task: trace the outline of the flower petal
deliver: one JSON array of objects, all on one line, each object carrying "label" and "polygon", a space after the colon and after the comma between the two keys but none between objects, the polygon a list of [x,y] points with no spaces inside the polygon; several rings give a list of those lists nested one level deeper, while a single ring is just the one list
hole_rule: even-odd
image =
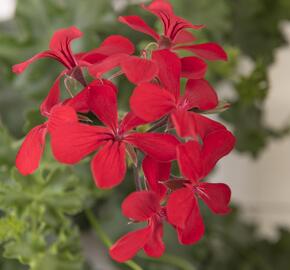
[{"label": "flower petal", "polygon": [[197,132],[197,134],[201,137],[202,141],[209,133],[219,130],[225,130],[225,127],[221,124],[218,122],[211,119],[200,114],[191,112],[191,115],[196,124]]},{"label": "flower petal", "polygon": [[88,70],[91,76],[98,78],[101,78],[103,74],[104,74],[119,66],[120,66],[121,62],[128,57],[128,55],[123,53],[119,53],[121,54],[116,54],[106,57],[104,60],[100,61],[97,63],[88,67]]},{"label": "flower petal", "polygon": [[40,161],[42,156],[45,144],[45,137],[47,132],[46,123],[35,127],[28,133],[23,142],[17,154],[16,161],[16,166],[20,173],[24,175],[32,174],[39,166]]},{"label": "flower petal", "polygon": [[107,80],[104,79],[100,80],[98,79],[93,81],[86,87],[75,96],[65,102],[65,105],[72,107],[78,112],[84,113],[88,113],[89,112],[91,108],[90,109],[91,92],[98,91],[99,87],[103,87],[105,85],[108,87],[112,88],[117,95],[118,91],[118,90],[115,85],[111,82]]},{"label": "flower petal", "polygon": [[186,86],[185,90],[185,94],[182,98],[181,104],[183,102],[187,104],[186,107],[188,110],[194,108],[196,108],[200,110],[209,110],[215,108],[218,104],[218,97],[215,91],[209,83],[205,80],[201,79],[202,80],[188,80]]},{"label": "flower petal", "polygon": [[72,123],[78,123],[78,117],[75,110],[72,107],[59,104],[53,107],[50,112],[49,118],[47,124],[48,131],[51,133],[52,132],[56,129],[58,128],[62,128],[64,125]]},{"label": "flower petal", "polygon": [[19,74],[25,71],[25,70],[30,64],[39,59],[44,58],[52,58],[57,60],[58,59],[54,54],[49,51],[43,51],[45,52],[41,52],[35,55],[29,59],[25,61],[18,64],[13,65],[12,70],[14,73]]},{"label": "flower petal", "polygon": [[78,39],[82,36],[82,32],[77,28],[75,26],[71,26],[71,27],[59,29],[53,35],[49,46],[51,51],[55,53],[59,58],[60,61],[70,69],[78,65],[75,58],[71,50],[70,44],[74,39]]},{"label": "flower petal", "polygon": [[197,133],[196,123],[193,118],[190,112],[189,112],[185,110],[177,110],[172,113],[171,114],[171,119],[173,123],[177,133],[180,137],[187,138],[192,137],[192,138],[196,139]]},{"label": "flower petal", "polygon": [[177,148],[177,156],[178,164],[183,176],[190,180],[194,182],[197,182],[203,175],[203,161],[201,155],[201,147],[198,141],[190,141],[184,144],[180,144]]},{"label": "flower petal", "polygon": [[173,21],[175,16],[173,10],[172,6],[168,1],[160,0],[154,0],[150,5],[146,6],[143,3],[142,7],[146,10],[158,17],[163,24],[164,29],[164,33],[167,34],[168,31],[172,21]]},{"label": "flower petal", "polygon": [[135,47],[133,43],[128,39],[120,35],[111,35],[105,39],[99,47],[88,53],[90,54],[95,53],[108,56],[116,54],[126,54],[130,55],[134,53],[135,49]]},{"label": "flower petal", "polygon": [[178,98],[180,94],[180,88],[181,66],[181,62],[177,55],[169,50],[165,49],[163,50],[159,50],[153,51],[152,55],[152,59],[158,64],[159,70],[158,76],[162,84],[166,90],[173,94],[174,97]]},{"label": "flower petal", "polygon": [[177,190],[171,193],[169,196],[166,208],[167,210],[167,215],[169,223],[178,228],[184,229],[187,222],[188,218],[193,210],[196,206],[197,202],[193,192],[190,188],[186,187]]},{"label": "flower petal", "polygon": [[174,109],[175,105],[175,101],[174,96],[167,91],[163,89],[156,85],[149,83],[144,83],[136,87],[130,99],[130,106],[133,112],[139,117],[147,121],[154,121],[159,119],[167,114]]},{"label": "flower petal", "polygon": [[227,61],[227,55],[223,48],[219,45],[215,43],[206,43],[202,44],[198,44],[187,46],[182,46],[175,48],[177,49],[181,49],[190,51],[194,53],[200,57],[211,61],[216,61],[218,60]]},{"label": "flower petal", "polygon": [[61,96],[60,87],[60,80],[65,73],[66,72],[62,72],[57,78],[54,83],[47,96],[40,106],[40,111],[43,116],[49,116],[51,109],[57,104],[61,102],[60,94]]},{"label": "flower petal", "polygon": [[207,70],[207,65],[204,61],[197,57],[191,56],[192,57],[187,57],[181,58],[181,62],[182,76],[183,77],[190,79],[194,79],[195,80],[204,78],[205,75]]},{"label": "flower petal", "polygon": [[148,122],[138,117],[132,112],[128,112],[124,117],[119,126],[120,132],[123,133],[127,131],[129,131],[141,125],[143,125],[147,123]]},{"label": "flower petal", "polygon": [[160,208],[159,198],[154,192],[146,191],[138,191],[132,193],[128,196],[126,198],[123,202],[122,205],[122,209],[123,215],[127,217],[136,221],[145,221],[152,217],[155,214],[159,212]]},{"label": "flower petal", "polygon": [[158,258],[162,256],[165,250],[165,246],[163,240],[163,224],[155,218],[152,219],[151,228],[151,233],[149,238],[147,242],[144,247],[144,250],[145,252],[148,256]]},{"label": "flower petal", "polygon": [[160,38],[158,34],[141,18],[138,16],[134,16],[120,16],[119,19],[120,22],[126,24],[131,28],[135,30],[146,34],[152,37],[156,40],[157,40]]},{"label": "flower petal", "polygon": [[124,74],[125,74],[129,81],[135,84],[141,84],[139,83],[149,82],[157,75],[158,71],[158,66],[153,61],[141,58],[134,56],[132,56],[125,59],[125,60],[121,62],[121,68]]},{"label": "flower petal", "polygon": [[91,168],[96,185],[100,188],[107,189],[114,187],[121,183],[126,173],[125,144],[121,142],[115,141],[117,142],[108,141],[104,147],[96,154],[91,163]]},{"label": "flower petal", "polygon": [[145,153],[157,160],[163,162],[168,162],[176,159],[176,146],[180,143],[174,136],[169,134],[153,133],[132,133],[125,138],[126,141],[131,144],[138,148]]},{"label": "flower petal", "polygon": [[81,31],[77,28],[74,26],[70,26],[72,27],[64,28],[60,29],[55,32],[52,37],[49,46],[51,50],[56,51],[63,51],[69,49],[68,46],[69,46],[71,41],[79,38],[83,35]]},{"label": "flower petal", "polygon": [[[186,30],[181,30],[181,32],[180,30],[174,39],[173,42],[175,45],[180,44],[190,43],[195,41],[196,39],[196,37],[190,32]],[[173,49],[175,49],[174,47]]]},{"label": "flower petal", "polygon": [[229,213],[230,209],[229,204],[231,196],[231,191],[228,185],[221,183],[200,183],[198,187],[198,194],[199,196],[207,205],[214,213],[223,215]]},{"label": "flower petal", "polygon": [[112,130],[116,130],[118,123],[117,100],[117,96],[114,88],[111,86],[107,84],[97,84],[90,88],[90,96],[89,105],[90,109],[99,119],[101,121],[107,126],[111,128]]},{"label": "flower petal", "polygon": [[143,161],[142,163],[142,167],[148,184],[150,188],[150,190],[152,190],[161,197],[165,196],[166,190],[166,186],[161,183],[160,182],[168,180],[170,175],[171,166],[171,162],[162,162],[164,163],[159,162],[152,158],[148,156],[146,156]]},{"label": "flower petal", "polygon": [[204,160],[204,176],[206,176],[214,167],[219,160],[230,152],[231,152],[235,144],[235,138],[232,133],[228,131],[225,129],[221,130],[218,130],[214,132],[209,133],[204,139],[202,151],[201,155],[203,160]]},{"label": "flower petal", "polygon": [[129,233],[125,235],[121,238],[115,243],[113,245],[110,249],[110,256],[116,261],[121,263],[129,260],[135,256],[139,250],[141,250],[147,242],[150,235],[150,229],[151,228],[147,227],[146,228],[137,230]]},{"label": "flower petal", "polygon": [[107,140],[111,137],[110,132],[107,128],[103,127],[94,126],[78,123],[76,113],[72,114],[73,109],[67,106],[62,106],[54,110],[52,115],[50,119],[49,127],[51,138],[51,145],[54,156],[57,160],[63,163],[70,164],[75,164],[95,150]]},{"label": "flower petal", "polygon": [[177,228],[179,242],[182,244],[186,245],[190,245],[194,244],[200,240],[203,236],[205,231],[205,228],[202,217],[200,213],[198,204],[197,199],[193,205],[192,210],[187,220],[183,229],[181,228]]}]

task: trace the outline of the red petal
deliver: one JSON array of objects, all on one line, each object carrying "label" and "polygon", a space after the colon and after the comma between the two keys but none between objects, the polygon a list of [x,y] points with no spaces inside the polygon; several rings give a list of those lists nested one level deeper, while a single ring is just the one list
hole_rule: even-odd
[{"label": "red petal", "polygon": [[177,133],[179,136],[184,138],[191,137],[195,139],[196,139],[197,131],[196,123],[193,118],[190,112],[189,112],[185,110],[177,110],[172,113],[171,114],[171,119],[173,123]]},{"label": "red petal", "polygon": [[194,181],[192,182],[197,182],[203,175],[203,161],[201,158],[201,147],[197,141],[190,141],[184,144],[180,144],[177,148],[177,156],[178,164],[183,176],[188,179]]},{"label": "red petal", "polygon": [[120,54],[126,54],[130,55],[134,53],[135,49],[135,47],[133,43],[128,39],[120,35],[111,35],[105,39],[99,47],[90,52],[91,53],[96,53],[109,56],[109,55]]},{"label": "red petal", "polygon": [[204,78],[205,75],[207,70],[207,65],[204,61],[199,58],[192,56],[191,57],[187,57],[181,58],[182,72],[182,77],[184,77],[190,79],[195,79],[195,80]]},{"label": "red petal", "polygon": [[196,201],[189,216],[183,229],[179,228],[177,228],[178,236],[180,244],[189,245],[193,244],[197,242],[203,237],[205,229],[202,217],[200,213],[199,208],[197,201]]},{"label": "red petal", "polygon": [[223,48],[219,45],[215,43],[205,43],[203,44],[199,44],[187,46],[182,46],[175,48],[178,49],[182,49],[190,51],[203,58],[207,60],[214,61],[218,60],[227,61],[227,55]]},{"label": "red petal", "polygon": [[148,25],[146,23],[143,19],[138,16],[134,16],[134,15],[132,16],[120,16],[119,19],[120,22],[126,24],[131,28],[135,30],[146,34],[152,37],[156,40],[159,40],[159,35]]},{"label": "red petal", "polygon": [[75,110],[72,108],[68,106],[60,105],[56,105],[58,106],[54,106],[50,112],[49,119],[47,123],[47,125],[49,132],[53,132],[56,128],[62,128],[63,125],[70,123],[78,123],[78,117]]},{"label": "red petal", "polygon": [[196,206],[197,202],[193,192],[190,188],[182,188],[177,190],[170,194],[167,204],[167,215],[169,223],[178,228],[184,229],[187,222],[188,218],[193,210]]},{"label": "red petal", "polygon": [[121,122],[119,128],[120,128],[120,132],[123,133],[127,131],[129,131],[141,125],[143,125],[147,123],[147,121],[145,121],[142,119],[136,116],[133,112],[128,112]]},{"label": "red petal", "polygon": [[204,170],[204,176],[206,176],[213,168],[219,160],[230,152],[231,152],[235,144],[235,137],[232,135],[233,134],[225,129],[222,130],[220,130],[213,132],[209,133],[204,139],[202,151],[201,155],[205,165]]},{"label": "red petal", "polygon": [[166,187],[161,183],[159,182],[166,181],[169,179],[171,167],[171,163],[163,163],[159,162],[152,158],[148,156],[146,156],[143,161],[142,166],[147,182],[150,188],[150,190],[152,190],[157,193],[160,197],[164,196],[166,192]]},{"label": "red petal", "polygon": [[70,164],[74,164],[78,162],[85,157],[94,151],[98,149],[98,147],[104,143],[104,141],[110,138],[109,132],[108,128],[87,125],[78,123],[73,123],[69,124],[64,124],[58,128],[53,129],[51,133],[51,144],[52,150],[54,155],[57,160],[63,163]]},{"label": "red petal", "polygon": [[164,88],[174,95],[176,98],[179,97],[180,93],[180,86],[181,68],[181,64],[180,60],[176,54],[166,49],[165,50],[161,50],[153,51],[152,55],[152,59],[158,64],[159,70],[158,76]]},{"label": "red petal", "polygon": [[155,0],[149,5],[148,6],[142,5],[142,7],[146,10],[150,12],[159,18],[162,22],[164,26],[164,30],[166,31],[170,23],[170,22],[174,16],[174,14],[172,6],[168,1],[160,0]]},{"label": "red petal", "polygon": [[165,246],[163,242],[163,226],[162,222],[156,220],[156,218],[155,217],[152,221],[151,228],[151,233],[150,237],[144,247],[144,250],[145,252],[148,256],[157,258],[162,256],[165,250]]},{"label": "red petal", "polygon": [[195,41],[196,39],[196,37],[190,32],[185,30],[181,30],[181,32],[180,30],[174,39],[173,42],[175,45],[179,44],[190,43]]},{"label": "red petal", "polygon": [[70,43],[72,40],[80,38],[83,34],[82,33],[79,29],[74,26],[70,26],[72,27],[64,28],[60,29],[56,31],[53,35],[49,46],[51,50],[56,51],[61,51],[69,49],[66,47],[71,44]]},{"label": "red petal", "polygon": [[35,127],[28,133],[23,142],[18,152],[16,159],[16,166],[20,173],[24,175],[32,174],[39,166],[40,161],[42,156],[45,144],[45,137],[47,132],[46,123]]},{"label": "red petal", "polygon": [[127,58],[123,61],[121,63],[121,67],[123,72],[127,77],[129,81],[135,84],[141,84],[139,83],[149,82],[156,76],[158,71],[158,67],[153,61],[133,56]]},{"label": "red petal", "polygon": [[61,62],[69,68],[74,68],[77,64],[70,47],[70,43],[75,39],[77,39],[81,37],[82,36],[82,32],[77,28],[74,26],[70,26],[72,27],[60,29],[55,32],[50,42],[50,50],[56,54]]},{"label": "red petal", "polygon": [[182,98],[182,101],[179,103],[187,103],[186,107],[189,111],[189,109],[196,108],[200,110],[209,110],[215,108],[218,104],[218,97],[215,91],[211,86],[206,80],[188,80],[186,85],[185,94]]},{"label": "red petal", "polygon": [[13,64],[12,71],[15,73],[19,74],[25,71],[25,70],[30,64],[39,59],[44,58],[50,58],[57,59],[56,56],[49,51],[45,51],[40,53],[39,53],[35,55],[29,59],[21,63],[14,65]]},{"label": "red petal", "polygon": [[60,95],[61,95],[60,88],[60,80],[64,74],[66,72],[62,72],[57,78],[52,87],[48,95],[45,99],[40,106],[40,111],[43,116],[49,116],[51,109],[57,104],[61,102]]},{"label": "red petal", "polygon": [[129,233],[124,236],[117,241],[110,249],[110,255],[114,260],[119,262],[121,263],[131,259],[132,258],[136,255],[138,251],[142,249],[148,240],[148,239],[150,235],[150,229],[151,228],[147,227],[146,228],[137,230]]},{"label": "red petal", "polygon": [[198,194],[199,196],[207,205],[214,213],[223,215],[229,213],[230,209],[229,204],[231,196],[231,191],[229,187],[225,184],[221,183],[200,183],[198,187]]},{"label": "red petal", "polygon": [[93,159],[91,163],[91,168],[95,181],[96,185],[100,188],[107,189],[114,187],[121,183],[125,175],[126,171],[125,148],[125,144],[121,142],[115,141],[117,142],[108,141],[106,145],[99,151]]},{"label": "red petal", "polygon": [[155,214],[159,212],[160,208],[159,199],[157,195],[153,192],[143,191],[132,192],[129,196],[128,195],[122,204],[122,209],[123,215],[127,217],[136,221],[145,221],[152,217]]},{"label": "red petal", "polygon": [[136,87],[130,99],[130,106],[133,112],[139,117],[147,121],[154,121],[159,119],[163,116],[169,113],[175,106],[175,97],[165,90],[161,88],[156,85],[148,83],[144,83]]},{"label": "red petal", "polygon": [[51,58],[55,59],[61,63],[68,68],[71,68],[77,65],[76,60],[75,60],[70,48],[70,42],[74,39],[78,38],[82,36],[82,34],[76,27],[72,26],[72,27],[61,29],[55,32],[51,40],[50,45],[50,50],[45,51],[37,54],[31,58],[26,61],[19,64],[13,66],[13,72],[17,73],[21,73],[33,62],[41,58]]},{"label": "red petal", "polygon": [[102,122],[113,130],[116,130],[118,122],[117,101],[117,96],[114,88],[111,86],[107,84],[97,84],[90,88],[90,98],[89,103],[90,109]]},{"label": "red petal", "polygon": [[176,146],[180,143],[174,136],[169,134],[151,133],[135,133],[128,135],[125,139],[128,143],[132,144],[139,149],[150,156],[162,162],[168,162],[176,159]]},{"label": "red petal", "polygon": [[191,23],[182,18],[177,16],[174,14],[172,6],[169,1],[163,0],[155,0],[147,7],[143,5],[143,8],[147,10],[157,16],[162,22],[164,27],[164,31],[165,35],[171,38],[174,38],[178,32],[178,29],[176,32],[177,24],[179,28],[179,31],[183,29],[184,28],[188,28],[199,29],[203,27],[203,25],[194,25]]},{"label": "red petal", "polygon": [[104,74],[119,66],[122,61],[128,57],[128,55],[123,53],[119,53],[121,54],[116,54],[109,56],[102,61],[101,61],[96,64],[89,66],[88,69],[89,73],[94,77],[99,78]]},{"label": "red petal", "polygon": [[97,80],[99,79],[93,81],[86,87],[80,92],[77,95],[65,102],[65,105],[72,107],[78,112],[87,113],[90,111],[91,92],[98,91],[99,87],[103,87],[105,85],[111,88],[117,95],[118,91],[118,90],[114,84],[109,81],[104,79],[100,80]]},{"label": "red petal", "polygon": [[225,130],[225,127],[221,124],[218,122],[204,116],[200,114],[196,113],[191,113],[191,115],[196,124],[197,132],[201,138],[202,139],[203,139],[210,133],[219,130]]}]

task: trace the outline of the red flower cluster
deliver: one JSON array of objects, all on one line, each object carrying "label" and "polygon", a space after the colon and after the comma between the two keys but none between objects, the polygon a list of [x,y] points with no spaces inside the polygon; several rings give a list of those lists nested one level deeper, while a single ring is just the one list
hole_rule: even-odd
[{"label": "red flower cluster", "polygon": [[[218,161],[233,149],[235,142],[233,135],[221,124],[204,116],[206,112],[216,109],[219,103],[215,89],[204,79],[207,69],[206,60],[226,60],[227,56],[223,49],[215,43],[195,44],[196,38],[187,29],[199,30],[203,25],[195,25],[175,15],[169,2],[165,0],[155,0],[148,6],[141,7],[158,17],[163,25],[164,32],[160,35],[147,25],[143,19],[137,16],[126,16],[118,18],[121,22],[136,30],[151,36],[155,41],[152,46],[148,46],[141,52],[141,56],[134,56],[135,47],[127,38],[117,35],[110,36],[97,48],[87,52],[74,54],[70,47],[70,42],[83,34],[75,27],[58,30],[53,36],[48,50],[40,53],[28,60],[13,67],[14,72],[21,73],[35,60],[46,57],[55,59],[65,67],[54,83],[48,95],[40,107],[40,113],[48,119],[45,123],[32,129],[26,137],[17,155],[16,164],[19,171],[25,175],[33,173],[38,167],[44,148],[46,134],[50,133],[52,153],[60,163],[75,164],[92,153],[91,170],[97,187],[107,189],[120,185],[126,174],[126,155],[130,158],[135,169],[135,180],[137,191],[129,195],[122,204],[123,214],[134,222],[146,222],[145,227],[129,233],[117,241],[109,250],[112,258],[120,262],[129,260],[142,248],[149,256],[160,257],[165,249],[163,241],[163,225],[166,221],[175,228],[180,244],[192,244],[200,240],[204,233],[204,225],[199,209],[199,200],[203,201],[215,214],[225,214],[229,212],[230,190],[227,185],[219,183],[209,183],[202,181],[212,170]],[[136,85],[130,100],[131,111],[123,116],[118,116],[118,88],[105,75],[116,68],[120,69],[113,77],[125,75],[130,82]],[[80,82],[85,87],[77,94],[62,101],[60,84],[64,76],[69,76]],[[180,171],[180,177],[171,175],[171,164],[176,160]],[[179,57],[178,50],[186,50],[195,56]],[[93,78],[88,84],[82,72],[85,68]],[[181,80],[186,80],[185,89],[181,89]],[[141,161],[144,177],[139,176]]]}]

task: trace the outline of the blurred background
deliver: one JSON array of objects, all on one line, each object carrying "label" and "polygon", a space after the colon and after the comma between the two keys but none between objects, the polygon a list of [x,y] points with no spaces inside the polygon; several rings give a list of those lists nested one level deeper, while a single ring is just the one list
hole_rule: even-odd
[{"label": "blurred background", "polygon": [[[210,63],[207,78],[215,86],[221,99],[231,102],[231,108],[217,117],[236,134],[237,140],[236,150],[221,161],[210,179],[227,183],[231,186],[233,194],[233,211],[228,217],[214,217],[203,208],[207,230],[203,240],[195,246],[183,247],[178,244],[173,230],[166,228],[165,240],[167,248],[166,254],[158,261],[139,255],[135,261],[146,270],[210,270],[214,269],[229,270],[283,270],[290,269],[290,73],[290,0],[285,0],[172,0],[176,13],[197,24],[205,24],[207,29],[195,33],[201,41],[214,41],[223,45],[229,55],[229,63]],[[73,43],[73,50],[77,52],[97,47],[106,36],[117,33],[129,37],[141,49],[151,39],[118,23],[116,18],[120,15],[139,14],[152,26],[161,28],[154,17],[139,8],[137,4],[145,1],[121,0],[85,0],[81,1],[63,0],[0,0],[0,217],[1,270],[20,270],[25,269],[40,270],[98,270],[131,269],[126,265],[117,265],[109,259],[106,248],[101,240],[108,236],[115,241],[121,234],[130,230],[120,212],[120,202],[132,189],[130,172],[125,183],[113,191],[100,191],[95,188],[90,175],[88,159],[71,169],[53,162],[48,146],[40,172],[33,176],[21,177],[13,167],[14,158],[22,139],[29,129],[43,121],[39,115],[38,107],[60,70],[60,65],[50,60],[42,60],[34,64],[23,74],[17,76],[11,73],[11,66],[28,58],[38,52],[46,49],[51,36],[56,29],[76,25],[84,34],[83,38]],[[121,90],[120,106],[124,111],[128,108],[128,96],[134,87],[120,78],[117,82]],[[91,208],[96,219],[92,222],[86,208]]]}]

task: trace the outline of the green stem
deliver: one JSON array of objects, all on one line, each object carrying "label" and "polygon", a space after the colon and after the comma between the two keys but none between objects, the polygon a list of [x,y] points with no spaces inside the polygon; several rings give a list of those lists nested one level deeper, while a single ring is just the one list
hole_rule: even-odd
[{"label": "green stem", "polygon": [[173,255],[165,254],[163,256],[157,259],[149,257],[142,255],[140,255],[140,257],[146,260],[152,261],[158,263],[163,263],[169,265],[175,266],[179,268],[181,270],[196,270],[196,269],[191,263],[187,261],[182,258]]},{"label": "green stem", "polygon": [[[107,248],[109,248],[112,246],[112,242],[107,235],[100,225],[98,221],[95,216],[95,215],[91,209],[86,209],[85,212],[85,214],[91,226],[94,230],[97,235],[98,235],[100,239]],[[123,263],[133,270],[143,270],[139,265],[134,262],[134,261],[131,260]]]}]

